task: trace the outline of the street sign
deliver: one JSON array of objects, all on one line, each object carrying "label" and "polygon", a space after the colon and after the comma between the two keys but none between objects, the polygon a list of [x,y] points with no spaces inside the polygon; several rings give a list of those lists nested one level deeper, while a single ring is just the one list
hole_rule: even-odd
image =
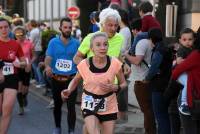
[{"label": "street sign", "polygon": [[67,9],[67,11],[68,17],[72,19],[77,19],[80,15],[80,11],[78,7],[74,6],[70,7]]}]

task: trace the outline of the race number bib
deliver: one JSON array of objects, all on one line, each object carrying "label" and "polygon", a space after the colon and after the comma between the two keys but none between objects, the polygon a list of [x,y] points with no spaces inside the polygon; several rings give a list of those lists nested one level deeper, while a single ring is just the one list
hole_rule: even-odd
[{"label": "race number bib", "polygon": [[66,72],[71,71],[72,67],[72,61],[70,60],[57,59],[55,67],[58,71]]},{"label": "race number bib", "polygon": [[[82,103],[82,107],[83,109],[87,109],[91,111],[94,111],[95,107],[98,105],[101,100],[102,99],[95,99],[91,96],[88,95],[84,96]],[[106,98],[103,104],[102,104],[98,111],[98,112],[102,112],[106,111],[106,101],[107,103],[106,99],[107,100]]]},{"label": "race number bib", "polygon": [[12,63],[10,63],[4,62],[5,65],[3,67],[3,75],[9,75],[14,74],[14,67]]}]

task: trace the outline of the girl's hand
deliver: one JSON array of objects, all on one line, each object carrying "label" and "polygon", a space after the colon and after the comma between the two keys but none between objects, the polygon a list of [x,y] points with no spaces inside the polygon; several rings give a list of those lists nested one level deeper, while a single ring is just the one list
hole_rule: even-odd
[{"label": "girl's hand", "polygon": [[112,92],[110,91],[116,92],[118,89],[118,85],[114,84],[106,83],[100,83],[99,85],[102,90],[106,92]]},{"label": "girl's hand", "polygon": [[71,93],[68,89],[66,89],[61,92],[61,96],[63,100],[68,99]]}]

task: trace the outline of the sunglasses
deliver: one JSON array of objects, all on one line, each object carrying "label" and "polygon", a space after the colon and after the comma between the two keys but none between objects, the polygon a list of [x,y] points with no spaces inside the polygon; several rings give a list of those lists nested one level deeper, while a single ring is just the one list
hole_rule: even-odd
[{"label": "sunglasses", "polygon": [[24,36],[24,34],[22,33],[16,33],[15,36]]}]

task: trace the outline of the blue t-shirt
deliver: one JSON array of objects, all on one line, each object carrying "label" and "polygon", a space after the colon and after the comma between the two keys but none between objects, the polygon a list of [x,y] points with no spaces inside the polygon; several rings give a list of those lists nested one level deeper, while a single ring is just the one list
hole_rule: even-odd
[{"label": "blue t-shirt", "polygon": [[61,41],[60,37],[56,37],[49,41],[48,47],[46,51],[46,56],[50,56],[52,58],[51,65],[52,70],[54,74],[64,75],[68,75],[75,74],[77,72],[77,68],[75,63],[73,62],[73,58],[75,55],[79,47],[80,43],[79,41],[72,37],[70,39],[68,43],[69,44],[63,44],[62,39]]}]

